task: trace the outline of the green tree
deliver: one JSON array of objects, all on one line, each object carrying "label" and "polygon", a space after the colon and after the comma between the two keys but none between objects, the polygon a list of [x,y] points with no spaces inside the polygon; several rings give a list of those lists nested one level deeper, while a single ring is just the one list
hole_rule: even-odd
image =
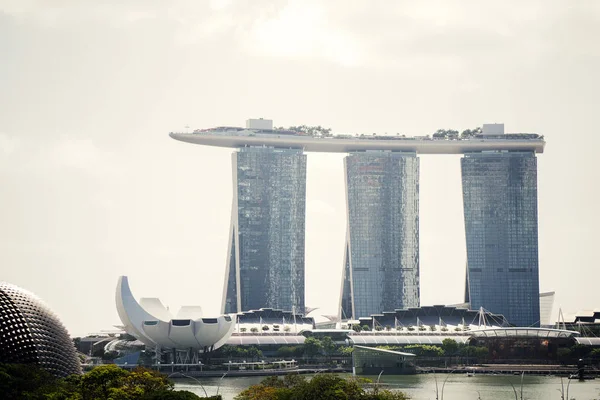
[{"label": "green tree", "polygon": [[289,388],[297,387],[306,383],[306,379],[302,376],[296,373],[292,374],[288,374],[283,377],[283,383],[284,387]]},{"label": "green tree", "polygon": [[239,358],[240,359],[247,358],[248,356],[248,349],[246,349],[240,346],[236,346],[234,347],[235,353],[234,351],[233,357]]},{"label": "green tree", "polygon": [[587,357],[592,350],[593,349],[589,346],[577,343],[575,345],[571,346],[571,351],[575,357],[579,358],[586,357]]},{"label": "green tree", "polygon": [[479,359],[487,359],[489,355],[489,350],[487,347],[483,346],[476,346],[474,355]]},{"label": "green tree", "polygon": [[263,354],[261,350],[256,347],[252,346],[247,349],[247,353],[248,357],[252,359],[252,360],[259,359],[263,357]]},{"label": "green tree", "polygon": [[475,357],[479,359],[484,359],[488,357],[489,351],[487,347],[483,346],[473,346],[465,345],[461,347],[459,345],[459,354],[462,356],[471,357]]},{"label": "green tree", "polygon": [[57,379],[35,366],[0,365],[0,398],[10,400],[14,399],[43,400],[187,400],[195,400],[200,398],[189,392],[174,392],[172,383],[163,375],[155,371],[139,368],[129,372],[111,364],[97,367],[84,375],[72,375],[62,379]]},{"label": "green tree", "polygon": [[313,126],[301,125],[299,126],[290,126],[287,130],[303,133],[312,136],[317,136],[330,137],[332,136],[331,132],[331,128],[325,128],[321,126]]},{"label": "green tree", "polygon": [[472,137],[476,135],[481,134],[482,130],[481,127],[476,127],[478,128],[471,129],[467,129],[462,132],[461,133],[460,137],[464,139],[466,139]]},{"label": "green tree", "polygon": [[328,356],[332,356],[336,351],[338,347],[333,341],[330,337],[327,336],[322,339],[321,340],[321,344],[326,355]]},{"label": "green tree", "polygon": [[179,390],[177,391],[161,391],[149,393],[144,395],[140,400],[194,400],[205,399],[214,400],[222,400],[222,397],[219,395],[201,398],[195,394],[191,392],[183,390]]},{"label": "green tree", "polygon": [[596,358],[600,357],[600,348],[596,348],[592,350],[589,355],[591,357]]},{"label": "green tree", "polygon": [[81,347],[81,337],[76,337],[72,339],[74,345],[77,350],[80,351]]},{"label": "green tree", "polygon": [[365,391],[361,386],[363,380],[351,379],[344,379],[336,375],[315,375],[309,382],[299,375],[288,375],[281,379],[274,377],[269,377],[263,380],[260,384],[252,386],[241,393],[234,399],[238,400],[342,400],[405,400],[409,399],[402,393],[375,389],[370,393]]},{"label": "green tree", "polygon": [[282,398],[281,393],[281,389],[260,384],[258,385],[253,385],[243,391],[235,397],[235,400],[277,400]]},{"label": "green tree", "polygon": [[444,350],[444,354],[447,356],[451,356],[456,354],[458,350],[458,344],[455,340],[448,338],[447,338],[442,341],[442,349]]},{"label": "green tree", "polygon": [[568,359],[570,358],[572,353],[571,349],[566,347],[561,347],[563,348],[558,348],[556,353],[559,360],[563,361]]},{"label": "green tree", "polygon": [[56,380],[51,374],[35,365],[0,364],[0,398],[10,400],[15,399],[33,399],[42,398],[43,394],[51,392],[55,390]]},{"label": "green tree", "polygon": [[370,396],[365,397],[366,399],[379,400],[408,400],[410,399],[407,395],[402,392],[397,391],[393,392],[392,392],[388,390],[382,390],[380,391],[376,391],[378,392]]},{"label": "green tree", "polygon": [[305,339],[304,344],[304,354],[310,359],[319,354],[323,351],[323,346],[321,342],[317,339],[313,337],[309,337]]},{"label": "green tree", "polygon": [[434,345],[416,344],[414,345],[409,345],[404,347],[404,350],[414,353],[418,356],[431,357],[441,357],[445,354],[442,348]]},{"label": "green tree", "polygon": [[216,351],[215,356],[218,357],[224,357],[230,359],[236,354],[236,346],[232,346],[228,344],[224,345]]},{"label": "green tree", "polygon": [[138,367],[126,376],[123,382],[123,386],[134,392],[142,390],[144,393],[168,390],[172,390],[174,386],[172,382],[168,380],[166,376],[156,371],[144,368]]},{"label": "green tree", "polygon": [[110,395],[117,390],[121,388],[124,379],[129,373],[113,364],[110,364],[97,367],[81,377],[80,382],[81,392],[84,400],[91,399],[95,399],[108,400]]},{"label": "green tree", "polygon": [[432,138],[453,138],[458,137],[458,131],[449,129],[447,130],[442,129],[438,129],[432,136],[434,137]]},{"label": "green tree", "polygon": [[302,355],[303,351],[299,346],[282,346],[278,348],[277,353],[278,356],[284,358],[290,358],[290,357]]},{"label": "green tree", "polygon": [[299,393],[297,393],[299,400],[328,399],[360,399],[364,393],[356,380],[347,380],[335,375],[320,374],[313,377],[313,379],[307,384],[299,386]]}]

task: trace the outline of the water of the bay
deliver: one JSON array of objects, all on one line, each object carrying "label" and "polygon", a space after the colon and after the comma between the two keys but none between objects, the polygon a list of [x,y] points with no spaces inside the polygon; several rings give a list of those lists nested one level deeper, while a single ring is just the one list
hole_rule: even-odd
[{"label": "water of the bay", "polygon": [[[407,376],[382,376],[381,381],[387,389],[400,390],[409,395],[411,399],[416,400],[436,399],[436,378],[437,380],[439,398],[442,399],[442,386],[447,378],[443,391],[443,399],[448,400],[499,400],[521,399],[521,376],[491,375],[478,375],[470,377],[465,375],[420,374]],[[196,381],[190,379],[176,380],[175,389],[191,391],[201,397],[205,396],[204,389],[208,395],[221,394],[224,400],[231,400],[242,391],[252,385],[260,382],[264,377],[239,377],[235,378],[201,378]],[[561,381],[560,377],[544,376],[525,376],[523,380],[523,399],[536,400],[561,400]],[[600,400],[600,379],[581,382],[572,380],[568,389],[568,399],[585,400]],[[562,383],[566,399],[568,379],[563,378]],[[378,377],[368,377],[375,381]],[[515,389],[518,394],[515,398]]]}]

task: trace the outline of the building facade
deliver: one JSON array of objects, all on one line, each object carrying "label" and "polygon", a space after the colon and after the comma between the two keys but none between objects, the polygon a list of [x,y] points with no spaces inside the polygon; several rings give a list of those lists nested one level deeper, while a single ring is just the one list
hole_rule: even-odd
[{"label": "building facade", "polygon": [[283,149],[268,147],[244,147],[232,155],[234,194],[230,235],[222,311],[228,313],[269,308],[285,310],[303,314],[305,306],[305,210],[306,188],[306,157],[301,149]]},{"label": "building facade", "polygon": [[504,315],[510,323],[520,326],[540,326],[540,314],[538,258],[537,166],[537,160],[534,152],[489,151],[465,154],[461,161],[464,213],[467,250],[467,284],[466,297],[473,310],[482,307],[491,312]]},{"label": "building facade", "polygon": [[340,309],[342,319],[356,319],[399,308],[419,307],[419,160],[415,152],[368,151],[352,153],[345,158],[345,171],[347,203],[347,241],[346,245]]}]

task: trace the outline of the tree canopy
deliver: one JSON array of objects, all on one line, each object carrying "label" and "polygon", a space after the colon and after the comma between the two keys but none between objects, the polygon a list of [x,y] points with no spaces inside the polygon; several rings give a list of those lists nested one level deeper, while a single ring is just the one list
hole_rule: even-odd
[{"label": "tree canopy", "polygon": [[435,138],[450,138],[454,137],[454,138],[458,137],[459,132],[455,130],[447,129],[448,130],[443,129],[439,129],[432,135],[434,139]]},{"label": "tree canopy", "polygon": [[331,128],[325,128],[321,126],[314,126],[300,125],[298,126],[290,126],[289,128],[279,127],[274,128],[280,130],[286,130],[303,133],[312,136],[332,137]]},{"label": "tree canopy", "polygon": [[304,344],[304,354],[310,358],[320,354],[323,350],[323,346],[320,340],[317,339],[313,337],[309,337],[305,339]]},{"label": "tree canopy", "polygon": [[240,400],[319,400],[323,399],[332,400],[405,400],[409,398],[403,393],[398,391],[379,390],[376,385],[373,390],[366,390],[362,388],[361,383],[371,381],[351,379],[344,379],[335,375],[323,374],[314,376],[311,380],[307,380],[299,375],[287,375],[282,379],[275,377],[269,377],[265,379],[258,385],[254,385],[240,393],[235,399]]},{"label": "tree canopy", "polygon": [[186,391],[174,391],[172,382],[159,372],[143,368],[137,368],[132,371],[127,371],[112,364],[99,366],[84,375],[72,375],[62,379],[55,378],[45,371],[35,366],[27,365],[14,365],[0,364],[0,388],[1,398],[9,400],[16,399],[45,400],[49,399],[82,400],[190,400],[201,399],[197,395]]},{"label": "tree canopy", "polygon": [[[455,139],[459,137],[459,133],[457,130],[449,129],[438,129],[432,136],[433,138],[440,139]],[[460,138],[467,139],[474,136],[482,133],[481,127],[475,127],[477,128],[463,130],[460,134]]]}]

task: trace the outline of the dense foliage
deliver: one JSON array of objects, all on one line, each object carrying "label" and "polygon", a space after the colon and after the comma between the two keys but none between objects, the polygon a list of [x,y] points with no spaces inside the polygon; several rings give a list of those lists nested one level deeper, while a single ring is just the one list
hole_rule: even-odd
[{"label": "dense foliage", "polygon": [[263,358],[263,353],[258,347],[254,346],[250,346],[246,348],[241,346],[224,345],[212,354],[212,357],[217,358],[221,357],[230,359],[246,359],[254,361]]},{"label": "dense foliage", "polygon": [[[454,139],[459,137],[459,133],[457,130],[447,129],[439,129],[432,135],[434,139],[435,138],[441,138]],[[464,139],[469,138],[482,133],[481,126],[473,129],[467,129],[461,132],[460,137]]]},{"label": "dense foliage", "polygon": [[307,135],[314,136],[330,137],[332,136],[331,132],[331,128],[325,128],[321,126],[314,126],[300,125],[298,126],[291,126],[287,128],[281,127],[275,127],[276,130],[286,130],[303,133]]},{"label": "dense foliage", "polygon": [[480,359],[484,359],[488,356],[489,352],[488,348],[484,346],[470,346],[465,344],[459,343],[452,339],[447,338],[442,341],[442,346],[421,344],[408,345],[404,346],[378,346],[378,348],[392,350],[409,352],[421,357],[450,357],[454,356],[469,357],[475,357]]},{"label": "dense foliage", "polygon": [[100,366],[83,375],[72,375],[63,379],[57,379],[42,369],[29,365],[16,365],[0,364],[0,392],[3,399],[9,400],[16,399],[45,400],[49,399],[56,400],[189,400],[200,399],[195,394],[185,391],[173,391],[173,384],[163,375],[155,371],[142,368],[137,368],[130,372],[120,368],[113,364]]},{"label": "dense foliage", "polygon": [[373,385],[373,389],[364,389],[360,384],[369,382],[365,380],[345,379],[335,375],[315,375],[310,381],[298,375],[287,375],[282,379],[275,377],[269,377],[263,380],[260,384],[251,386],[237,396],[235,400],[335,400],[339,399],[348,400],[404,400],[409,399],[404,393],[378,389],[377,385]]},{"label": "dense foliage", "polygon": [[[312,337],[308,337],[302,345],[290,346],[282,346],[277,349],[276,356],[284,358],[299,358],[303,356],[308,360],[313,360],[317,357],[323,356],[330,357],[334,355],[340,355],[349,354],[345,347],[347,346],[339,346],[329,337],[325,337],[321,339]],[[224,345],[213,354],[213,358],[224,358],[240,360],[259,360],[263,358],[263,354],[261,350],[254,346],[245,347],[239,346]]]}]

